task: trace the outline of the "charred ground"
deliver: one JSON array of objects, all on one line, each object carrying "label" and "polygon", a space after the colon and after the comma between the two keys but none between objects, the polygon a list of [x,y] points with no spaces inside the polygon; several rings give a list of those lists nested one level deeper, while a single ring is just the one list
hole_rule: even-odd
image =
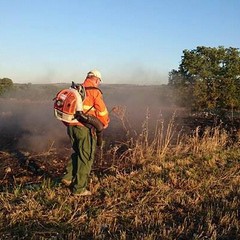
[{"label": "charred ground", "polygon": [[[0,99],[0,181],[1,189],[5,189],[6,186],[12,186],[16,184],[30,184],[42,182],[47,177],[56,180],[63,174],[66,163],[71,153],[71,147],[66,132],[65,126],[53,117],[53,99],[57,91],[66,86],[64,85],[32,85],[19,88],[13,93]],[[220,126],[229,132],[229,144],[234,141],[238,134],[240,126],[240,118],[223,117],[209,114],[191,114],[187,109],[176,107],[169,97],[169,93],[166,86],[146,86],[124,85],[106,85],[102,87],[104,94],[104,98],[110,112],[111,122],[108,128],[104,133],[104,137],[105,143],[102,151],[98,150],[94,166],[93,171],[100,172],[116,163],[112,159],[112,149],[116,149],[118,155],[120,156],[128,146],[129,139],[138,137],[146,126],[149,132],[149,138],[154,135],[155,127],[159,122],[167,126],[170,121],[173,121],[176,137],[179,133],[184,134],[192,134],[198,126],[200,135],[206,127]],[[174,137],[172,141],[174,145]]]}]

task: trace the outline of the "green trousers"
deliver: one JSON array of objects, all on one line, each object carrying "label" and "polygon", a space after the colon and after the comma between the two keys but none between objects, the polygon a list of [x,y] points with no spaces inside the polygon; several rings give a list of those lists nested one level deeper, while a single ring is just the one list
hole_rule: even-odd
[{"label": "green trousers", "polygon": [[83,192],[86,188],[88,183],[88,180],[92,165],[93,164],[96,147],[96,137],[92,134],[90,129],[84,126],[67,126],[67,132],[70,138],[71,143],[74,151],[71,156],[71,158],[68,163],[66,169],[66,173],[63,178],[67,180],[72,182],[71,187],[72,193],[79,193]]}]

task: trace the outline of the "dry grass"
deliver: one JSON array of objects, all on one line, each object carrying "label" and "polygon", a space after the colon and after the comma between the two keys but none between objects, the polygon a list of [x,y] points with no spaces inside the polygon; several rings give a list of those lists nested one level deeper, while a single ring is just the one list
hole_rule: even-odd
[{"label": "dry grass", "polygon": [[239,142],[231,146],[227,145],[227,134],[218,128],[208,129],[200,137],[197,128],[194,135],[184,139],[177,138],[177,145],[172,145],[171,141],[176,133],[174,126],[174,118],[170,120],[165,130],[164,123],[160,120],[157,124],[154,139],[150,140],[148,129],[147,117],[142,132],[136,139],[131,138],[126,144],[127,148],[121,155],[116,155],[116,149],[112,151],[113,164],[105,174],[100,174],[96,171],[92,173],[90,186],[93,196],[84,198],[75,198],[70,196],[67,190],[47,179],[40,185],[27,189],[17,185],[12,191],[0,192],[0,225],[1,239],[13,239],[15,235],[22,239],[146,239],[239,239],[240,235],[239,223],[240,175],[240,168],[239,161],[240,157]]}]

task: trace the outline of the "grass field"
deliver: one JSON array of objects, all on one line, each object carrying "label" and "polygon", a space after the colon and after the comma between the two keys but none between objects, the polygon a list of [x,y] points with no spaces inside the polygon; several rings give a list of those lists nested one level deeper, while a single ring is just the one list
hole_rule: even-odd
[{"label": "grass field", "polygon": [[[1,138],[1,165],[0,181],[1,185],[0,200],[0,239],[185,239],[240,239],[239,223],[240,175],[240,165],[239,134],[237,130],[234,141],[227,131],[219,126],[215,126],[203,128],[195,127],[190,131],[184,131],[176,113],[167,112],[166,101],[161,106],[158,95],[150,100],[150,106],[145,105],[143,96],[136,96],[128,103],[123,101],[126,97],[116,94],[116,100],[106,88],[106,97],[111,108],[120,102],[127,107],[115,108],[112,113],[112,123],[105,135],[105,146],[103,150],[98,152],[90,179],[90,189],[94,195],[87,197],[72,197],[66,188],[59,184],[57,179],[63,169],[71,150],[66,135],[61,136],[61,141],[57,142],[58,132],[65,130],[50,118],[49,101],[40,104],[32,101],[23,103],[15,110],[16,103],[11,102],[11,106],[9,112],[2,108],[2,122],[1,134],[6,141]],[[38,152],[34,140],[44,142]],[[11,114],[19,121],[17,125],[12,119]],[[36,163],[39,168],[34,168],[30,163]],[[50,131],[53,127],[52,120],[56,126],[54,131]],[[159,116],[159,109],[165,109]],[[14,126],[15,131],[7,132]],[[27,103],[34,107],[26,107]],[[54,142],[50,136],[55,138]],[[140,110],[145,112],[140,114]],[[43,120],[48,117],[48,121]]]}]

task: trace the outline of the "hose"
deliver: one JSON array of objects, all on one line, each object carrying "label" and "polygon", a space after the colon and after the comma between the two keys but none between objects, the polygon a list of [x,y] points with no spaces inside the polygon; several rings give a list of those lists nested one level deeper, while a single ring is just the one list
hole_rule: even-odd
[{"label": "hose", "polygon": [[75,115],[75,118],[80,122],[84,124],[93,126],[96,130],[97,140],[97,146],[102,146],[103,136],[103,130],[104,128],[102,123],[97,117],[90,115],[88,115],[84,113],[81,111],[77,111]]}]

